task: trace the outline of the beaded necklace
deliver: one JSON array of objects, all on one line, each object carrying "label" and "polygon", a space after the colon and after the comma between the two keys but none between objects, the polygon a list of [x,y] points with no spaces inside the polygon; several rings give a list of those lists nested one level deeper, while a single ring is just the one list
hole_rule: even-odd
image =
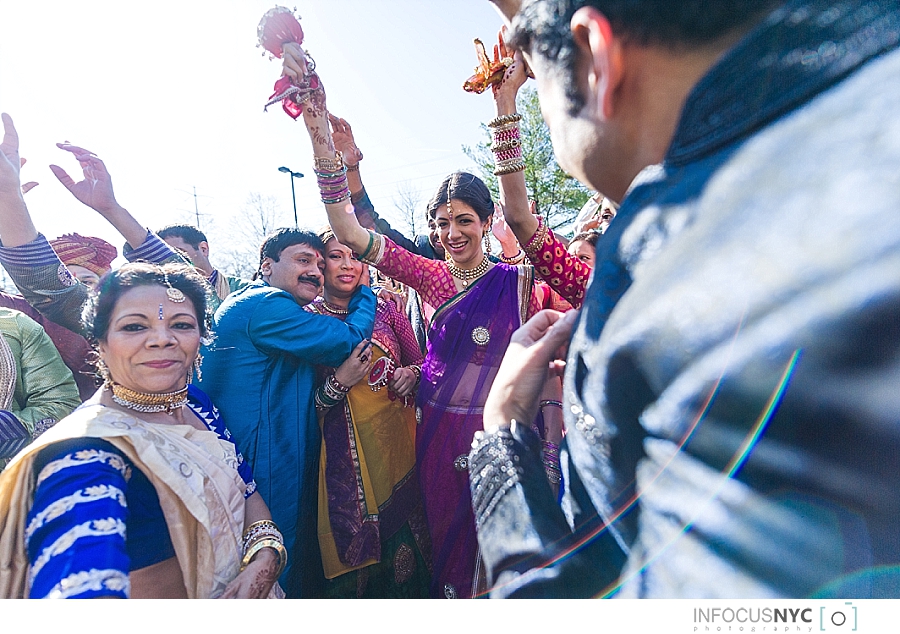
[{"label": "beaded necklace", "polygon": [[328,312],[337,315],[348,315],[350,310],[344,309],[334,305],[323,299],[322,303],[322,307]]},{"label": "beaded necklace", "polygon": [[479,278],[486,273],[490,265],[490,260],[482,253],[482,259],[478,265],[471,269],[462,269],[449,260],[446,262],[448,269],[452,276],[462,281],[463,287],[466,288],[470,282]]}]

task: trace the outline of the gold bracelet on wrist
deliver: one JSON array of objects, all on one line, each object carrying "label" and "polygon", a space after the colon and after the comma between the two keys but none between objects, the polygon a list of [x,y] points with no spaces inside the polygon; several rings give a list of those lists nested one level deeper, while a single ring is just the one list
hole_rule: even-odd
[{"label": "gold bracelet on wrist", "polygon": [[529,241],[524,245],[523,249],[526,256],[531,257],[541,248],[547,236],[549,228],[547,226],[544,222],[542,217],[538,216],[538,222],[539,226]]},{"label": "gold bracelet on wrist", "polygon": [[499,115],[486,124],[491,128],[496,128],[500,126],[520,121],[522,119],[522,115],[518,113],[514,113],[506,115]]},{"label": "gold bracelet on wrist", "polygon": [[341,152],[337,151],[334,158],[328,157],[314,157],[314,167],[316,171],[321,172],[335,173],[343,171],[345,169]]},{"label": "gold bracelet on wrist", "polygon": [[252,544],[247,551],[242,560],[240,570],[243,571],[249,564],[258,551],[264,548],[271,548],[275,551],[279,558],[277,571],[275,575],[277,578],[285,568],[287,561],[287,552],[283,544],[275,539],[271,538],[262,539]]},{"label": "gold bracelet on wrist", "polygon": [[525,258],[525,254],[523,250],[519,248],[517,253],[511,257],[507,257],[501,252],[498,258],[504,263],[510,265],[516,265],[522,262]]}]

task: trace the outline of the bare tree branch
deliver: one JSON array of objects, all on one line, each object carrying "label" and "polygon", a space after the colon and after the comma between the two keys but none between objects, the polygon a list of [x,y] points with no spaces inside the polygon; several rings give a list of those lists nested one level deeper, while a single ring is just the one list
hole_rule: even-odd
[{"label": "bare tree branch", "polygon": [[424,209],[421,205],[422,201],[421,193],[408,181],[404,181],[397,186],[396,194],[393,199],[393,203],[395,207],[399,212],[409,231],[407,235],[414,236],[418,234],[424,220]]}]

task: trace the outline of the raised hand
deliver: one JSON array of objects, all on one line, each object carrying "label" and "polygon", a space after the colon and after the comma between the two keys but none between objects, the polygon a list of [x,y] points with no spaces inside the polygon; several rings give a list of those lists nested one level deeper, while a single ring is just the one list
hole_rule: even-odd
[{"label": "raised hand", "polygon": [[27,244],[35,239],[38,234],[29,214],[23,198],[24,192],[32,188],[35,184],[28,184],[24,187],[20,186],[20,170],[25,161],[19,157],[19,138],[11,117],[3,112],[2,119],[4,131],[2,142],[0,146],[0,231],[4,246],[11,247]]},{"label": "raised hand", "polygon": [[307,58],[305,53],[298,43],[291,42],[283,44],[282,65],[282,74],[290,78],[295,85],[300,85],[303,81],[307,74]]},{"label": "raised hand", "polygon": [[511,253],[515,251],[517,243],[516,237],[506,220],[500,205],[495,203],[495,207],[491,229],[492,233],[504,249],[504,254]]},{"label": "raised hand", "polygon": [[2,120],[4,131],[2,143],[0,143],[0,195],[5,197],[11,195],[21,196],[22,192],[20,188],[20,170],[24,162],[19,156],[19,138],[11,118],[8,114],[2,113]]},{"label": "raised hand", "polygon": [[331,125],[332,137],[336,150],[340,151],[343,157],[344,163],[349,167],[356,165],[363,159],[363,154],[356,145],[352,130],[348,122],[344,119],[335,116],[329,112],[328,118]]},{"label": "raised hand", "polygon": [[564,356],[563,348],[567,345],[578,311],[574,310],[564,313],[551,310],[542,310],[536,314],[520,328],[514,332],[485,404],[484,415],[485,431],[508,426],[512,418],[530,424],[537,411],[538,401],[545,382],[550,373],[559,374],[564,366],[564,361],[558,360]]},{"label": "raised hand", "polygon": [[66,143],[57,143],[58,148],[72,153],[79,162],[83,170],[83,180],[76,182],[61,166],[51,165],[50,169],[58,179],[79,201],[105,216],[122,208],[115,199],[110,175],[101,159],[88,150]]},{"label": "raised hand", "polygon": [[[505,27],[498,33],[498,43],[494,48],[494,56],[496,61],[511,56],[514,62],[507,68],[502,80],[498,83],[492,85],[492,91],[498,107],[498,114],[510,114],[515,111],[515,100],[519,90],[528,78],[527,66],[521,53],[510,49],[504,41]],[[499,112],[501,106],[505,109],[512,106],[512,112]]]}]

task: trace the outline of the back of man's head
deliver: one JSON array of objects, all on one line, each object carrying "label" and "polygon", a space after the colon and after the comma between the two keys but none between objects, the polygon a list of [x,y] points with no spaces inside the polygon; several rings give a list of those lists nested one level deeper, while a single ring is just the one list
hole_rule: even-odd
[{"label": "back of man's head", "polygon": [[198,249],[201,242],[208,242],[207,238],[204,233],[194,226],[185,224],[171,224],[155,232],[161,239],[165,240],[170,237],[179,238],[195,249]]},{"label": "back of man's head", "polygon": [[[300,244],[309,246],[316,250],[324,259],[325,253],[325,247],[321,238],[315,232],[293,228],[281,228],[272,233],[265,239],[260,248],[260,268],[264,259],[269,258],[275,262],[278,262],[281,254],[286,248]],[[259,271],[253,278],[260,277]]]},{"label": "back of man's head", "polygon": [[[741,28],[752,24],[785,0],[523,0],[519,11],[512,23],[512,43],[517,47],[544,58],[564,76],[566,85],[574,83],[575,57],[575,45],[571,28],[572,16],[582,7],[592,7],[605,16],[614,32],[626,40],[642,46],[659,46],[677,51],[698,47],[714,42]],[[582,107],[581,98],[571,84],[566,94],[575,102],[570,104],[574,112]]]}]

